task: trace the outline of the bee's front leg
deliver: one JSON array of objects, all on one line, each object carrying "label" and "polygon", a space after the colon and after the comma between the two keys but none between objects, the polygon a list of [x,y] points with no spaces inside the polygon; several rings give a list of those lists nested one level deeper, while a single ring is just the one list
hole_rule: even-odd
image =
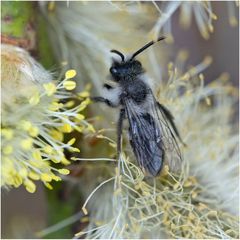
[{"label": "bee's front leg", "polygon": [[112,86],[108,84],[104,84],[103,87],[107,89],[108,90],[110,90],[114,88]]},{"label": "bee's front leg", "polygon": [[95,97],[92,97],[91,99],[96,102],[102,102],[111,107],[117,107],[119,104],[119,90],[115,87],[112,86],[108,84],[105,84],[103,85],[104,89],[104,97],[99,96]]},{"label": "bee's front leg", "polygon": [[98,97],[91,97],[91,100],[95,102],[101,102],[106,104],[111,107],[116,107],[111,101],[107,99],[100,96],[96,96]]}]

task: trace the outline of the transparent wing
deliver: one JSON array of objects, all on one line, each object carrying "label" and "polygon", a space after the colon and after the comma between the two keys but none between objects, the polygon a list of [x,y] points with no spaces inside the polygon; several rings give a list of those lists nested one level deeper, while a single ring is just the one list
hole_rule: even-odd
[{"label": "transparent wing", "polygon": [[129,123],[129,139],[134,153],[141,168],[153,176],[158,175],[162,168],[164,161],[169,165],[171,169],[175,170],[177,169],[182,158],[180,150],[173,131],[163,111],[159,108],[156,100],[151,91],[143,105],[138,105],[131,99],[124,99],[127,115]]}]

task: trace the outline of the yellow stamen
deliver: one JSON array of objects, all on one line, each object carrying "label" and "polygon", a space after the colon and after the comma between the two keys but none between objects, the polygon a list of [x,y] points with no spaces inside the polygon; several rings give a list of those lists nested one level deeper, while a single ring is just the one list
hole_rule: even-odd
[{"label": "yellow stamen", "polygon": [[59,127],[59,130],[64,133],[68,133],[72,132],[72,128],[70,124],[69,123],[65,123],[63,126]]},{"label": "yellow stamen", "polygon": [[59,158],[51,158],[51,161],[55,163],[60,163],[61,161],[61,159]]},{"label": "yellow stamen", "polygon": [[44,173],[42,174],[41,175],[41,180],[44,181],[48,182],[52,181],[52,176],[50,174]]},{"label": "yellow stamen", "polygon": [[76,114],[75,118],[76,116],[76,119],[81,120],[85,119],[85,116],[81,114]]},{"label": "yellow stamen", "polygon": [[56,181],[61,181],[62,180],[59,176],[54,175],[53,174],[52,179]]},{"label": "yellow stamen", "polygon": [[84,208],[86,207],[82,208],[83,213],[86,215],[88,214],[88,212],[86,208]]},{"label": "yellow stamen", "polygon": [[30,128],[28,132],[30,136],[35,137],[37,137],[39,133],[39,131],[38,127],[34,127],[34,126]]},{"label": "yellow stamen", "polygon": [[65,175],[67,175],[71,172],[67,169],[58,169],[58,171],[59,173]]},{"label": "yellow stamen", "polygon": [[31,193],[34,193],[36,190],[36,185],[30,180],[28,179],[24,181],[24,185],[25,185],[27,191]]},{"label": "yellow stamen", "polygon": [[52,190],[53,189],[52,185],[47,182],[44,182],[44,184],[48,189]]},{"label": "yellow stamen", "polygon": [[75,143],[76,139],[77,138],[73,138],[66,143],[69,145],[73,145]]},{"label": "yellow stamen", "polygon": [[72,147],[70,150],[70,151],[74,152],[78,152],[79,154],[80,150],[77,148]]},{"label": "yellow stamen", "polygon": [[28,138],[23,140],[20,142],[21,147],[25,150],[30,150],[32,148],[33,140],[32,138]]},{"label": "yellow stamen", "polygon": [[54,150],[50,145],[46,145],[43,149],[44,152],[48,154],[52,154]]},{"label": "yellow stamen", "polygon": [[57,140],[62,142],[63,140],[63,135],[60,131],[54,130],[53,129],[50,133],[52,137],[56,139]]},{"label": "yellow stamen", "polygon": [[29,99],[29,103],[32,105],[37,105],[39,103],[40,99],[39,93],[37,92]]},{"label": "yellow stamen", "polygon": [[54,1],[50,1],[48,4],[48,11],[51,12],[55,10],[56,6],[56,5]]},{"label": "yellow stamen", "polygon": [[231,16],[229,20],[229,22],[232,27],[236,27],[238,24],[237,18],[235,16]]},{"label": "yellow stamen", "polygon": [[55,84],[50,82],[50,83],[43,84],[43,86],[46,92],[47,96],[51,96],[56,92],[56,88]]},{"label": "yellow stamen", "polygon": [[29,177],[34,180],[39,180],[40,178],[40,176],[34,172],[30,171],[28,174]]},{"label": "yellow stamen", "polygon": [[72,70],[68,70],[65,74],[65,78],[67,79],[70,79],[76,76],[77,73],[76,72],[74,69],[70,69]]},{"label": "yellow stamen", "polygon": [[96,131],[92,125],[90,123],[87,128],[87,130],[93,133],[97,132]]},{"label": "yellow stamen", "polygon": [[211,64],[213,60],[211,56],[206,56],[203,61],[203,64],[208,65],[210,65]]},{"label": "yellow stamen", "polygon": [[208,97],[206,97],[205,100],[207,105],[210,106],[211,104],[211,99]]},{"label": "yellow stamen", "polygon": [[61,160],[61,163],[65,165],[69,165],[70,164],[70,160],[69,162],[64,156]]},{"label": "yellow stamen", "polygon": [[8,140],[11,140],[13,136],[13,130],[11,129],[2,129],[1,132],[4,137]]},{"label": "yellow stamen", "polygon": [[213,25],[208,25],[209,30],[212,34],[214,32],[214,28]]},{"label": "yellow stamen", "polygon": [[14,187],[16,187],[16,188],[20,186],[22,183],[22,177],[18,174],[17,173],[14,177]]},{"label": "yellow stamen", "polygon": [[20,176],[24,178],[27,177],[28,173],[27,169],[25,168],[21,168],[19,172],[18,172]]},{"label": "yellow stamen", "polygon": [[63,85],[64,86],[66,90],[71,90],[75,89],[76,85],[76,82],[69,80],[68,80],[64,82]]},{"label": "yellow stamen", "polygon": [[70,108],[74,106],[75,102],[73,101],[69,101],[63,105],[67,106],[66,107]]},{"label": "yellow stamen", "polygon": [[10,145],[8,145],[4,147],[3,150],[3,154],[8,155],[10,155],[13,151],[13,147]]},{"label": "yellow stamen", "polygon": [[40,151],[39,150],[35,150],[32,154],[33,158],[37,160],[38,161],[42,161],[42,157]]},{"label": "yellow stamen", "polygon": [[53,103],[49,106],[49,110],[54,111],[58,111],[62,106],[63,108],[63,104],[61,103],[55,102],[51,102]]},{"label": "yellow stamen", "polygon": [[20,123],[21,128],[26,131],[29,131],[31,129],[32,125],[32,123],[31,122],[26,120],[22,120]]},{"label": "yellow stamen", "polygon": [[84,98],[89,97],[89,92],[85,91],[80,93],[79,92],[78,96]]}]

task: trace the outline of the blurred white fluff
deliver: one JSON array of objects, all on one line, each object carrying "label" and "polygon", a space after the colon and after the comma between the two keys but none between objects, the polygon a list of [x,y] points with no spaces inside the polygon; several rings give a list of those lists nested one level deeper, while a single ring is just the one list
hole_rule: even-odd
[{"label": "blurred white fluff", "polygon": [[[174,14],[178,11],[180,11],[179,18],[179,22],[182,28],[186,29],[191,26],[193,17],[196,23],[196,25],[201,34],[204,39],[209,39],[210,35],[214,30],[213,22],[218,18],[214,12],[212,5],[215,5],[210,1],[164,1],[160,2],[154,1],[153,3],[158,11],[159,13],[159,17],[154,26],[152,30],[152,33],[155,39],[159,34],[163,34],[168,36],[168,41],[170,42],[174,40],[174,37],[172,33],[172,18]],[[230,26],[235,27],[239,24],[236,16],[237,8],[237,4],[233,1],[226,1],[227,15],[229,22]]]},{"label": "blurred white fluff", "polygon": [[[101,94],[102,84],[106,79],[113,55],[109,53],[111,49],[117,49],[121,51],[125,54],[136,50],[150,40],[148,34],[157,16],[157,13],[153,5],[149,4],[131,3],[94,2],[70,2],[68,7],[65,2],[56,2],[53,11],[49,11],[46,5],[43,5],[44,12],[49,22],[49,31],[58,59],[62,59],[62,61],[67,61],[70,66],[78,70],[81,76],[81,81],[80,86],[88,81],[92,83],[96,92]],[[143,62],[151,68],[151,62],[154,54],[152,51],[151,56],[145,53],[142,57]],[[165,53],[160,56],[163,60]]]},{"label": "blurred white fluff", "polygon": [[[11,104],[15,103],[17,96],[24,95],[26,96],[30,94],[38,83],[42,84],[50,81],[51,77],[50,73],[43,69],[43,67],[32,58],[30,56],[27,52],[22,49],[18,47],[14,47],[10,45],[6,44],[1,44],[2,60],[1,64],[2,70],[1,72],[2,76],[1,83],[3,91],[2,92],[2,99],[3,103],[11,103]],[[9,76],[13,77],[11,78],[11,84],[9,84]],[[5,64],[5,59],[7,62],[11,62],[11,64]],[[18,69],[14,72],[13,70]]]}]

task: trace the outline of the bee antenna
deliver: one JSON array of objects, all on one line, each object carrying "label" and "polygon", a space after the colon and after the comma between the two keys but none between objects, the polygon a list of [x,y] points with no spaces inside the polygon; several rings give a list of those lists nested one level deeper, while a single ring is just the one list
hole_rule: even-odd
[{"label": "bee antenna", "polygon": [[116,50],[111,50],[110,52],[117,54],[121,57],[122,61],[123,63],[125,59],[125,58],[123,54],[120,52]]},{"label": "bee antenna", "polygon": [[158,41],[152,41],[148,43],[134,53],[131,58],[130,61],[132,60],[139,54],[149,47],[155,43],[160,41],[166,38],[167,37],[162,36],[164,37],[160,37],[156,40]]}]

